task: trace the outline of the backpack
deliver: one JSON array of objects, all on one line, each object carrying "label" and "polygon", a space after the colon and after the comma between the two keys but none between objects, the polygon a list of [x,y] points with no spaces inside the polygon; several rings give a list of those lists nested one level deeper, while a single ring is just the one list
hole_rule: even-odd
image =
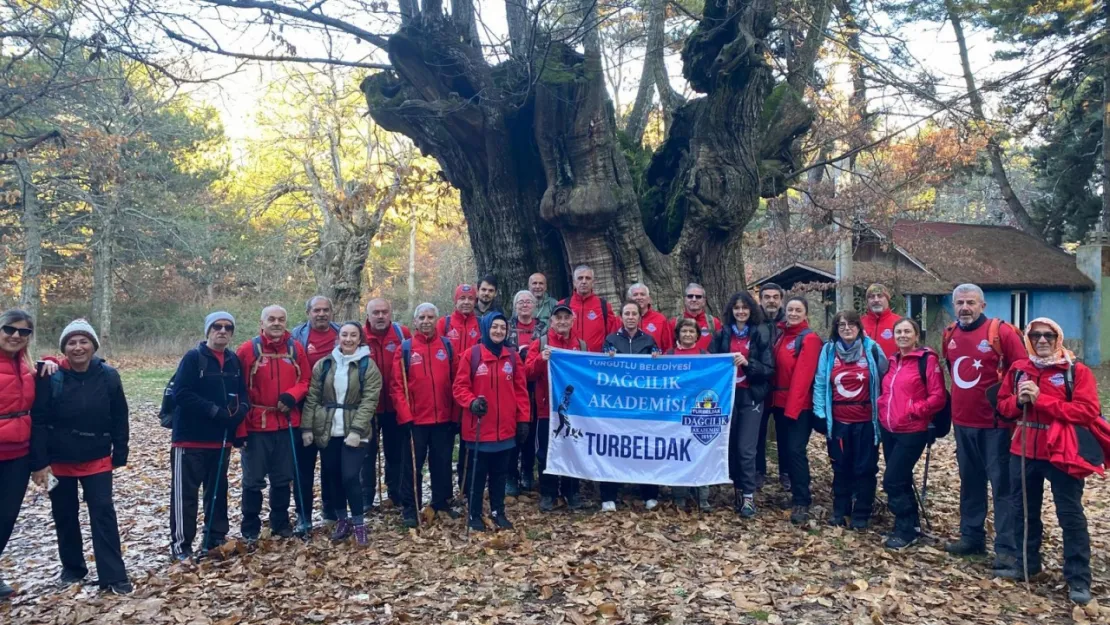
[{"label": "backpack", "polygon": [[[406,373],[410,368],[410,364],[412,348],[412,339],[405,339],[401,345],[403,363]],[[446,350],[449,362],[453,362],[453,349],[450,341],[444,335],[437,338],[439,338]]]},{"label": "backpack", "polygon": [[[366,374],[369,368],[370,356],[365,356],[358,361],[358,376],[360,387],[364,386]],[[322,365],[322,370],[320,378],[321,385],[326,379],[326,377],[331,368],[331,366],[334,361],[330,358],[325,358]]]},{"label": "backpack", "polygon": [[[481,344],[473,346],[471,349],[470,366],[470,376],[472,384],[475,372],[478,367],[481,360]],[[513,363],[514,371],[514,376],[520,365],[518,354],[516,350],[509,348],[510,358]]]},{"label": "backpack", "polygon": [[[1000,380],[1005,373],[1006,367],[1014,363],[1006,363],[1004,353],[1002,349],[1000,336],[1002,326],[1008,326],[1020,335],[1021,333],[1016,327],[998,318],[993,318],[989,320],[988,329],[988,342],[992,350],[999,357],[999,363],[998,376]],[[945,329],[942,335],[942,353],[946,364],[949,359],[947,353],[949,342],[953,339],[956,327],[955,322],[948,325]]]},{"label": "backpack", "polygon": [[796,360],[800,358],[801,351],[804,345],[804,338],[808,335],[813,333],[813,329],[807,328],[798,334],[795,340],[793,351]]},{"label": "backpack", "polygon": [[[546,333],[538,339],[540,348],[540,352],[547,348],[548,342],[548,337]],[[578,339],[578,347],[577,351],[589,351],[586,342],[582,339]]]},{"label": "backpack", "polygon": [[[285,342],[285,346],[288,351],[284,354],[275,354],[266,358],[277,358],[288,362],[292,364],[294,369],[297,373],[297,378],[301,378],[301,366],[297,361],[297,343],[291,335],[288,341]],[[247,378],[247,388],[254,388],[254,374],[258,373],[258,368],[262,363],[262,337],[256,335],[251,341],[251,347],[254,351],[254,361],[251,365],[251,369],[250,374]]]},{"label": "backpack", "polygon": [[[158,415],[162,428],[172,429],[173,425],[173,416],[177,407],[174,395],[176,384],[176,371],[171,376],[164,389],[160,409]],[[198,350],[198,379],[205,378],[206,368],[204,360]],[[62,391],[58,388],[54,393],[55,398]],[[53,389],[53,380],[51,380],[52,384]]]},{"label": "backpack", "polygon": [[[931,442],[944,437],[950,432],[952,423],[951,418],[951,397],[946,387],[944,389],[945,399],[945,403],[941,410],[934,415],[929,427],[930,436]],[[918,371],[923,384],[928,392],[927,373],[928,359],[929,355],[926,353],[925,358],[918,358]]]}]

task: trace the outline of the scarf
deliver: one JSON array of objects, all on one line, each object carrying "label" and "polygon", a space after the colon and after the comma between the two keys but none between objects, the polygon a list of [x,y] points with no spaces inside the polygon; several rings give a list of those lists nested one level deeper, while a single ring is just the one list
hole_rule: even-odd
[{"label": "scarf", "polygon": [[750,327],[746,323],[743,328],[739,328],[735,322],[730,326],[733,335],[737,338],[742,339],[748,336]]},{"label": "scarf", "polygon": [[850,344],[845,344],[843,339],[838,339],[835,343],[835,348],[837,355],[841,361],[846,363],[857,362],[863,357],[863,341],[858,338]]},{"label": "scarf", "polygon": [[[1074,353],[1064,347],[1064,335],[1061,327],[1051,319],[1044,317],[1033,319],[1026,327],[1023,338],[1030,362],[1035,366],[1042,369],[1059,365],[1069,365],[1076,360]],[[1053,354],[1048,357],[1041,357],[1037,355],[1034,345],[1029,338],[1029,333],[1036,324],[1046,325],[1058,335],[1053,348]]]}]

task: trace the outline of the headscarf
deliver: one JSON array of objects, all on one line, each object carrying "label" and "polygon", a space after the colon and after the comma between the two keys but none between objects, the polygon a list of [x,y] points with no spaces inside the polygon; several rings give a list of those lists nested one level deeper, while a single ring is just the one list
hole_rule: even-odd
[{"label": "headscarf", "polygon": [[501,312],[491,311],[480,318],[479,322],[479,326],[481,334],[481,341],[488,351],[498,357],[501,355],[501,349],[504,344],[504,340],[500,343],[494,343],[490,337],[490,330],[494,321],[500,319],[504,321],[508,324],[506,317]]},{"label": "headscarf", "polygon": [[[1040,317],[1030,321],[1026,328],[1023,339],[1031,362],[1038,368],[1045,368],[1062,364],[1069,364],[1075,361],[1075,354],[1064,347],[1064,334],[1061,327],[1054,321],[1045,317]],[[1053,350],[1053,354],[1047,358],[1038,356],[1034,345],[1029,338],[1029,333],[1036,324],[1046,325],[1058,335]]]}]

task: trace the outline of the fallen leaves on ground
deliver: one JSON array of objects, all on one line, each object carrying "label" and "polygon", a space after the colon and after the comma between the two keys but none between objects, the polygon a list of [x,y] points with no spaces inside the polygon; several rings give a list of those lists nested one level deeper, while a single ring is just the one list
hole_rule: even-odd
[{"label": "fallen leaves on ground", "polygon": [[[132,452],[129,467],[116,473],[115,491],[125,559],[137,591],[128,597],[105,596],[89,584],[58,591],[52,581],[60,571],[47,496],[31,489],[0,570],[21,591],[12,604],[0,607],[0,622],[24,625],[132,624],[215,625],[309,623],[442,623],[519,624],[673,623],[889,624],[917,623],[1110,622],[1110,610],[1095,603],[1085,609],[1069,605],[1061,573],[1062,545],[1049,496],[1044,509],[1046,579],[1029,586],[991,578],[987,558],[953,558],[944,553],[942,541],[958,533],[958,482],[951,439],[940,442],[933,451],[928,488],[929,513],[935,538],[898,553],[880,546],[893,521],[880,504],[872,529],[860,532],[826,526],[830,477],[823,439],[815,435],[809,451],[814,472],[812,521],[801,529],[789,525],[788,512],[774,505],[785,497],[777,483],[767,485],[758,497],[759,517],[746,521],[731,512],[731,488],[714,488],[712,514],[679,511],[668,505],[647,513],[640,502],[629,498],[617,513],[539,513],[535,494],[527,494],[506,506],[516,530],[465,535],[463,521],[423,514],[419,531],[404,530],[396,509],[369,516],[371,543],[367,548],[332,544],[322,528],[309,540],[263,540],[253,552],[236,542],[198,563],[170,564],[168,556],[168,431],[158,427],[152,386],[133,399]],[[1102,479],[1090,479],[1085,498],[1092,539],[1095,596],[1107,591],[1108,501],[1110,490]],[[232,537],[238,536],[239,468],[235,452],[231,472]],[[86,538],[86,556],[95,579],[91,545]]]}]

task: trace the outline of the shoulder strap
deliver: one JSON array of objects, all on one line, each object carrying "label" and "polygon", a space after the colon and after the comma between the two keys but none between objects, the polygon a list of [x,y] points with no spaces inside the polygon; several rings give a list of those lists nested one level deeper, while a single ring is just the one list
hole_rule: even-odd
[{"label": "shoulder strap", "polygon": [[579,346],[578,351],[584,351],[582,352],[588,351],[587,343],[584,339],[580,339],[578,340],[578,344]]},{"label": "shoulder strap", "polygon": [[453,363],[453,347],[449,339],[445,337],[441,336],[440,339],[446,351],[448,358],[448,363]]},{"label": "shoulder strap", "polygon": [[920,378],[926,390],[928,390],[927,375],[927,363],[929,355],[927,351],[923,357],[918,359],[918,369]]},{"label": "shoulder strap", "polygon": [[60,367],[55,373],[51,375],[50,380],[51,397],[54,401],[60,398],[63,392],[64,382],[64,373]]},{"label": "shoulder strap", "polygon": [[1065,372],[1065,383],[1066,401],[1071,402],[1073,398],[1074,386],[1074,363],[1069,362]]},{"label": "shoulder strap", "polygon": [[397,336],[398,340],[402,342],[405,340],[404,333],[399,323],[393,322],[392,327]]},{"label": "shoulder strap", "polygon": [[447,336],[450,330],[451,320],[453,313],[449,313],[444,318],[444,325],[443,336]]},{"label": "shoulder strap", "polygon": [[358,363],[358,372],[360,388],[364,387],[366,376],[370,362],[370,356],[367,355],[360,359]]},{"label": "shoulder strap", "polygon": [[321,385],[325,382],[327,374],[330,370],[332,362],[331,358],[326,357],[323,361],[321,374],[320,379]]},{"label": "shoulder strap", "polygon": [[611,308],[609,306],[608,302],[603,298],[599,296],[599,298],[605,331],[607,334],[608,330],[608,322],[609,318],[612,314]]},{"label": "shoulder strap", "polygon": [[481,359],[481,345],[479,344],[471,347],[470,364],[470,372],[471,382],[473,382],[473,378]]},{"label": "shoulder strap", "polygon": [[295,370],[297,379],[299,379],[301,375],[301,371],[296,352],[297,346],[297,342],[290,336],[287,342],[287,346],[288,352],[286,357],[293,366]]},{"label": "shoulder strap", "polygon": [[253,356],[253,361],[248,376],[248,387],[253,387],[253,380],[258,369],[261,363],[261,354],[262,350],[261,345],[261,337],[255,336],[251,341]]},{"label": "shoulder strap", "polygon": [[544,333],[537,339],[539,343],[539,350],[542,352],[547,347],[548,343],[548,337],[546,333]]},{"label": "shoulder strap", "polygon": [[403,365],[406,372],[409,370],[410,366],[412,346],[412,342],[410,338],[402,341],[401,346]]},{"label": "shoulder strap", "polygon": [[988,327],[988,341],[992,349],[998,356],[1000,360],[1000,366],[1004,356],[1001,345],[1001,339],[1000,337],[1001,327],[1003,323],[1001,319],[997,318],[994,318],[990,320]]},{"label": "shoulder strap", "polygon": [[707,326],[711,333],[716,333],[719,329],[717,326],[717,319],[711,315],[707,314]]},{"label": "shoulder strap", "polygon": [[800,332],[796,338],[795,348],[794,351],[795,355],[795,359],[799,358],[805,341],[804,340],[806,336],[813,333],[813,329],[806,328]]}]

